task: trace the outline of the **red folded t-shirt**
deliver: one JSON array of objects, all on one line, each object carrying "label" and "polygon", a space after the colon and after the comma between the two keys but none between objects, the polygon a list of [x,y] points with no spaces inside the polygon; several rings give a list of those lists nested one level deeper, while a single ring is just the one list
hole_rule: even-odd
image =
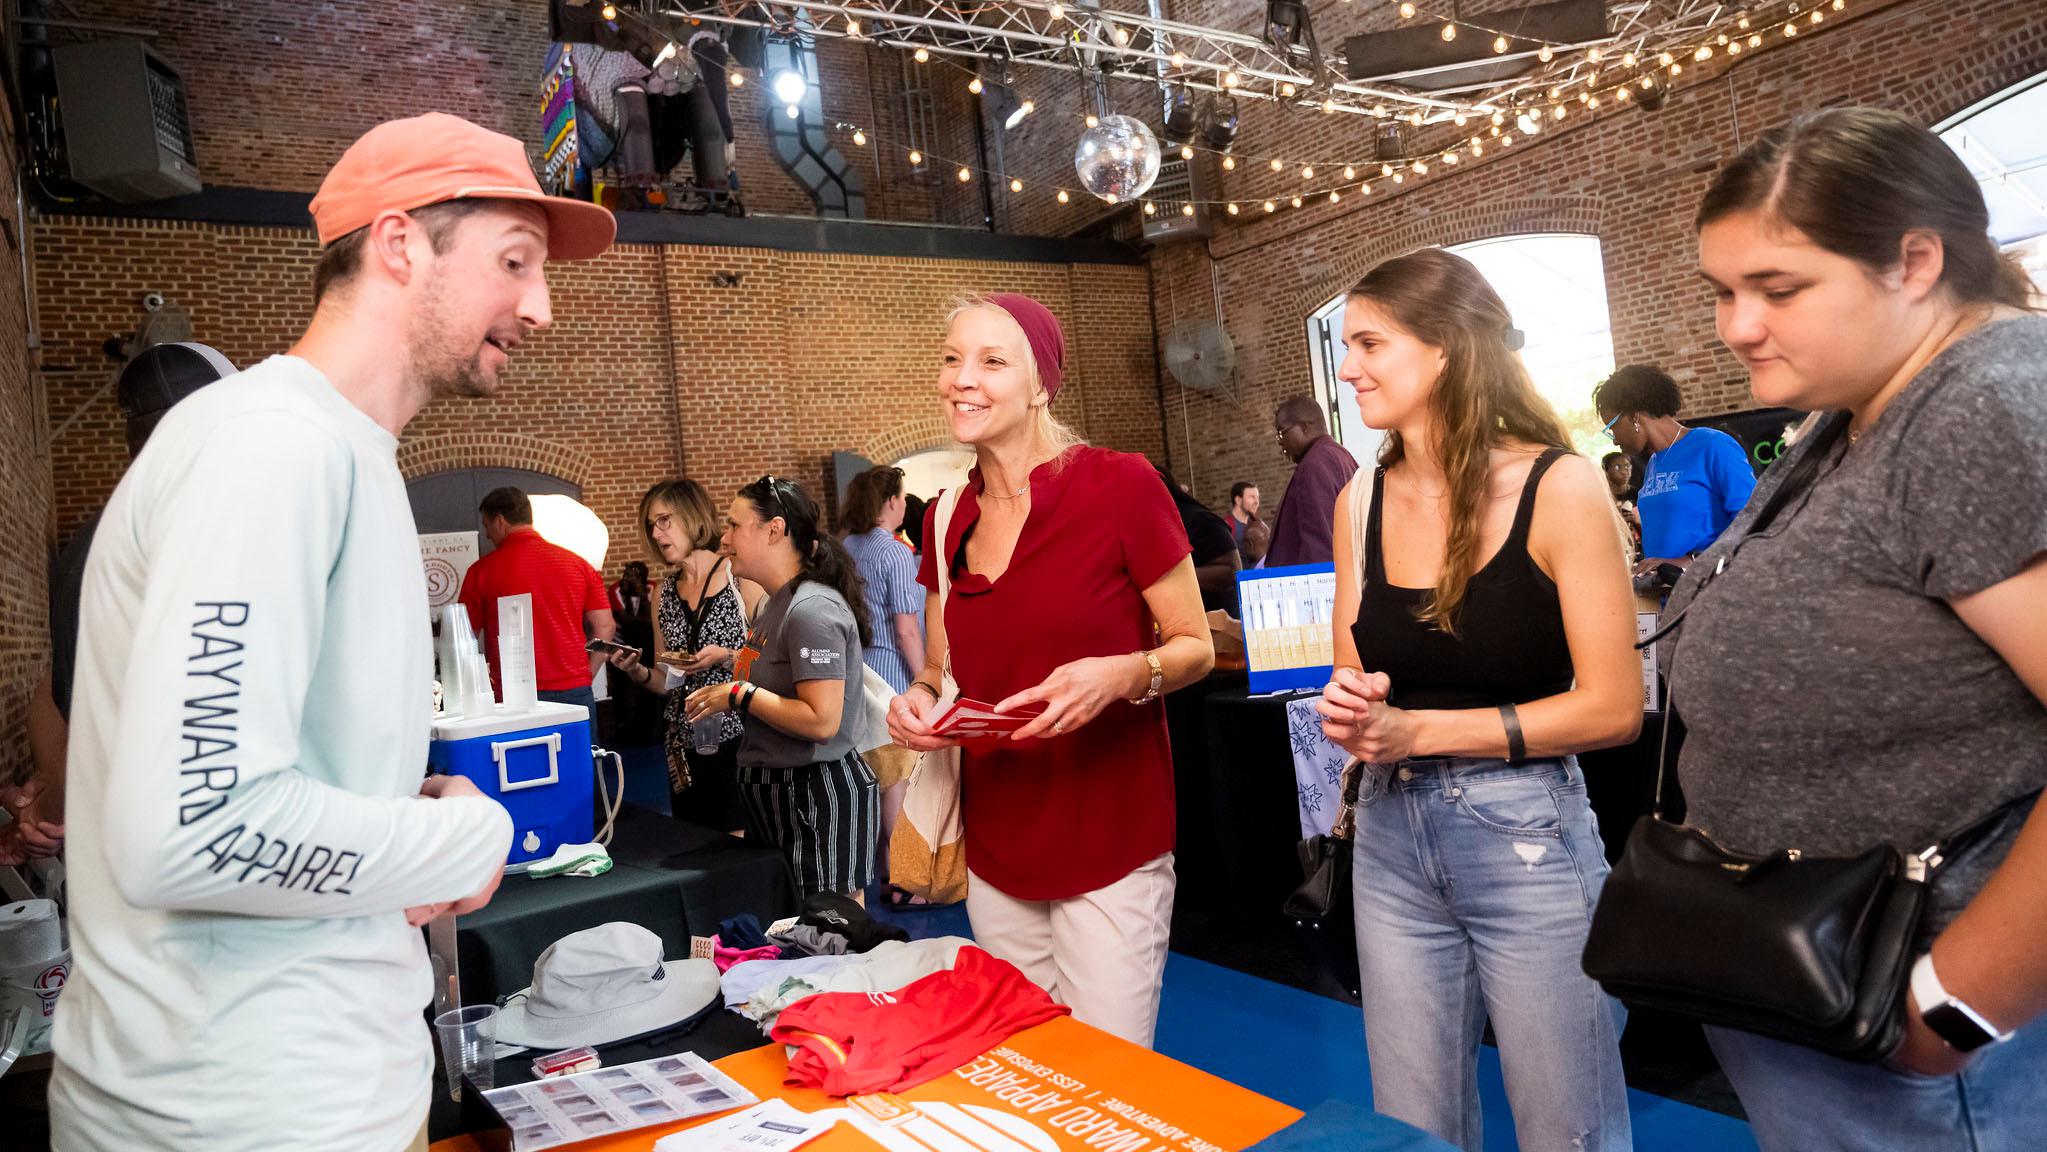
[{"label": "red folded t-shirt", "polygon": [[1022,1030],[1069,1012],[1010,964],[972,946],[962,946],[952,969],[928,975],[892,993],[821,993],[797,1001],[781,1013],[770,1034],[773,1040],[795,1046],[785,1084],[820,1088],[835,1096],[881,1091],[902,1091],[952,1071]]}]

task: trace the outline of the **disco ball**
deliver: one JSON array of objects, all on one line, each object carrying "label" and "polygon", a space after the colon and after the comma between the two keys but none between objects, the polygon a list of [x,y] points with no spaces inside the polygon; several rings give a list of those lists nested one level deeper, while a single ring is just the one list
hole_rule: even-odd
[{"label": "disco ball", "polygon": [[1074,163],[1079,180],[1087,191],[1110,203],[1126,202],[1145,193],[1157,179],[1161,161],[1160,146],[1151,129],[1141,121],[1124,115],[1111,115],[1100,119],[1098,125],[1083,132],[1076,148]]}]

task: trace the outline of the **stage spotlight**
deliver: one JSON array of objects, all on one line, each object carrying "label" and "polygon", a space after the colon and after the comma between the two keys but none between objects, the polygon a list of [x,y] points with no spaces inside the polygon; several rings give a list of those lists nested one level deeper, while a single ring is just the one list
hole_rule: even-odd
[{"label": "stage spotlight", "polygon": [[1202,111],[1199,128],[1202,139],[1207,148],[1216,152],[1225,152],[1232,146],[1239,124],[1239,116],[1235,99],[1226,95],[1217,95],[1209,100]]},{"label": "stage spotlight", "polygon": [[1183,85],[1173,90],[1162,124],[1164,138],[1168,143],[1177,145],[1186,143],[1192,139],[1199,126],[1200,119],[1192,98]]}]

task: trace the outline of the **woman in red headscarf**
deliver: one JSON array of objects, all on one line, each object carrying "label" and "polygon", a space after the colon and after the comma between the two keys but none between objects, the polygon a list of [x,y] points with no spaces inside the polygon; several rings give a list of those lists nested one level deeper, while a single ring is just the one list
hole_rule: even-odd
[{"label": "woman in red headscarf", "polygon": [[[1065,344],[1057,318],[1029,296],[998,294],[965,301],[949,316],[937,386],[953,437],[976,450],[977,464],[963,488],[936,501],[927,513],[921,580],[928,590],[926,671],[888,710],[895,741],[919,751],[945,746],[928,725],[948,656],[961,696],[995,702],[999,711],[1041,705],[1043,714],[1008,737],[962,747],[969,916],[979,945],[1014,964],[1088,1023],[1148,1047],[1155,1026],[1174,887],[1173,779],[1162,695],[1206,676],[1214,661],[1187,538],[1175,507],[1146,458],[1089,446],[1050,412],[1062,379]],[[951,594],[940,605],[939,564],[947,565]],[[951,512],[942,542],[934,526]]]}]

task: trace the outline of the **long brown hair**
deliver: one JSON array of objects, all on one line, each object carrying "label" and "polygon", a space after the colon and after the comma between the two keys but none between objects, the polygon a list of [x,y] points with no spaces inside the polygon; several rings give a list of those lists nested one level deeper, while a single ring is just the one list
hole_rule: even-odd
[{"label": "long brown hair", "polygon": [[849,483],[839,511],[840,535],[855,535],[865,533],[877,527],[888,502],[903,493],[903,473],[901,469],[889,466],[877,466],[855,475]]},{"label": "long brown hair", "polygon": [[1988,233],[1988,213],[1980,185],[1956,153],[1930,131],[1898,113],[1870,107],[1846,107],[1811,113],[1766,132],[1733,159],[1716,177],[1702,199],[1694,224],[1697,229],[1739,212],[1760,211],[1797,229],[1822,249],[1852,259],[1875,273],[1896,267],[1904,234],[1917,228],[1935,231],[1943,242],[1941,282],[1961,305],[1996,303],[2035,311],[2034,285],[2018,260],[2000,251]]},{"label": "long brown hair", "polygon": [[[1418,615],[1453,636],[1475,565],[1482,505],[1490,470],[1490,450],[1516,441],[1570,450],[1569,435],[1549,404],[1536,390],[1518,353],[1521,337],[1501,299],[1471,262],[1439,248],[1426,248],[1378,264],[1348,291],[1349,297],[1367,300],[1422,342],[1442,352],[1445,362],[1428,399],[1436,457],[1442,462],[1450,495],[1450,522],[1445,558],[1433,593]],[[1388,432],[1378,462],[1389,469],[1406,456],[1400,433]]]}]

